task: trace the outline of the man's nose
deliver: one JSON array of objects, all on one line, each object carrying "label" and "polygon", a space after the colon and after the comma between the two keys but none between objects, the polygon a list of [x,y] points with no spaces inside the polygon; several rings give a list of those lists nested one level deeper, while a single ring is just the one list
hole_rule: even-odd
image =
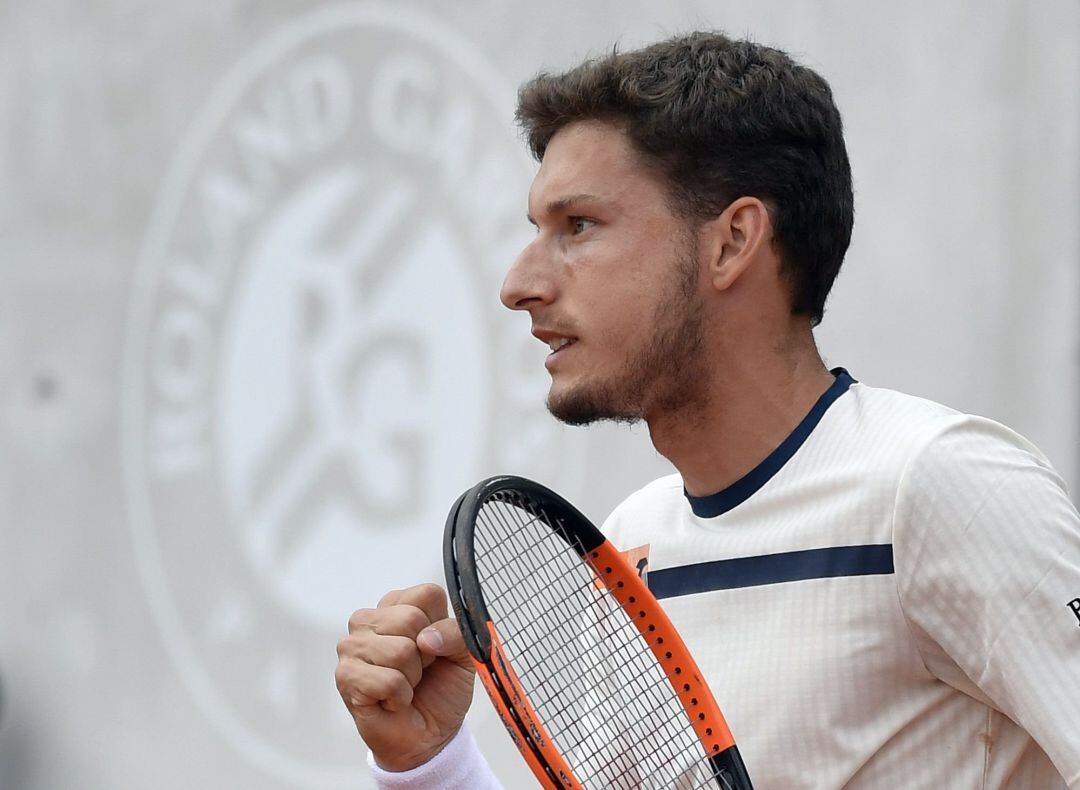
[{"label": "man's nose", "polygon": [[551,268],[545,263],[540,236],[524,248],[512,265],[505,278],[500,293],[501,302],[508,308],[515,310],[527,310],[538,303],[545,304],[550,303],[554,298],[554,283]]}]

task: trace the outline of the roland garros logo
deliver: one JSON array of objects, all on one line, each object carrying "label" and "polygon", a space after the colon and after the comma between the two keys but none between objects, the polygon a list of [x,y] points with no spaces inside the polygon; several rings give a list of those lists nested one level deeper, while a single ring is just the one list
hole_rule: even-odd
[{"label": "roland garros logo", "polygon": [[440,534],[452,498],[485,473],[523,471],[557,484],[569,458],[559,429],[543,409],[543,350],[498,302],[498,283],[524,241],[523,208],[529,169],[509,124],[512,94],[496,91],[497,71],[471,55],[476,46],[399,6],[365,4],[330,8],[295,22],[263,43],[226,75],[184,136],[157,198],[132,297],[125,362],[124,447],[130,517],[140,570],[169,655],[206,715],[239,750],[276,776],[321,787],[353,783],[359,746],[333,689],[334,645],[349,613],[392,587],[440,577]]}]

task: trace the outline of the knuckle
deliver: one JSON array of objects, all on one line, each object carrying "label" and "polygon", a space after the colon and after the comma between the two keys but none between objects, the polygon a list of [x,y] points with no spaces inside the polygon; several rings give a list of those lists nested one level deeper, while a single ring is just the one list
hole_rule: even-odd
[{"label": "knuckle", "polygon": [[404,686],[408,685],[405,679],[398,671],[388,671],[376,674],[372,679],[372,685],[377,695],[380,699],[386,699],[402,695]]},{"label": "knuckle", "polygon": [[435,583],[431,582],[426,582],[418,585],[414,588],[419,596],[426,602],[431,602],[436,603],[440,601],[444,598],[445,594],[442,587]]},{"label": "knuckle", "polygon": [[410,630],[418,633],[421,630],[431,624],[427,615],[421,608],[410,605],[402,606],[401,614],[403,619],[403,625]]},{"label": "knuckle", "polygon": [[418,657],[418,651],[415,644],[412,640],[402,638],[394,640],[387,645],[388,660],[394,667],[405,667]]},{"label": "knuckle", "polygon": [[335,671],[335,682],[339,692],[343,693],[351,686],[351,674],[345,664],[339,663]]},{"label": "knuckle", "polygon": [[403,591],[396,589],[389,591],[380,598],[378,605],[380,607],[387,605],[398,598]]},{"label": "knuckle", "polygon": [[363,659],[371,641],[372,631],[368,628],[349,635],[339,640],[337,644],[337,653],[339,660],[359,659]]},{"label": "knuckle", "polygon": [[376,614],[375,610],[368,608],[362,608],[353,612],[349,619],[348,625],[350,632],[355,630],[363,626],[371,625]]}]

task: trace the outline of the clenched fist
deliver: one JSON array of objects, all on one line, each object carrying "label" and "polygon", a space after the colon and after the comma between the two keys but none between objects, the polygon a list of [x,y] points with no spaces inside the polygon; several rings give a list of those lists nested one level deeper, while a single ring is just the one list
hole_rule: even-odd
[{"label": "clenched fist", "polygon": [[475,674],[455,618],[448,617],[446,593],[436,584],[423,584],[403,590],[393,591],[384,596],[375,609],[358,609],[349,620],[349,634],[338,643],[337,687],[364,741],[368,744],[378,765],[389,771],[404,771],[432,759],[456,734],[470,705]]}]

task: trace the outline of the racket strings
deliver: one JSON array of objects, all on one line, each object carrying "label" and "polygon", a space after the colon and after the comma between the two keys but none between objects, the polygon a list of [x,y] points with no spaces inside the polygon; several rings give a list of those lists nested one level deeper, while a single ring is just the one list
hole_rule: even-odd
[{"label": "racket strings", "polygon": [[517,678],[554,743],[586,787],[715,787],[716,776],[683,706],[646,641],[618,601],[597,579],[593,571],[556,531],[558,524],[540,509],[515,500],[487,502],[476,522],[474,541],[477,569],[488,608]]},{"label": "racket strings", "polygon": [[[656,711],[652,711],[642,722],[651,726],[654,731],[659,731],[670,725],[677,725],[685,722],[685,714],[680,708],[679,712],[672,712],[666,718],[662,718]],[[639,753],[645,758],[644,762],[648,763],[648,758],[661,753],[668,746],[664,744],[656,743],[653,748]],[[622,754],[613,757],[601,768],[608,768],[624,758]],[[636,766],[629,766],[614,778],[618,779],[632,772],[636,772]],[[616,734],[621,741],[630,734],[630,730],[624,730]],[[572,751],[584,745],[583,741],[567,745]],[[665,682],[658,681],[657,685]]]},{"label": "racket strings", "polygon": [[[591,623],[584,618],[577,621],[579,628],[563,634],[563,638],[569,640],[578,640],[583,638],[591,631],[603,631],[602,626],[609,624],[616,619],[620,621],[615,629],[608,630],[605,637],[612,652],[621,653],[623,658],[632,661],[634,654],[631,649],[640,647],[641,634],[628,619],[621,608],[617,605],[598,615]],[[567,670],[572,666],[577,667],[571,659],[564,663],[552,665],[549,661],[542,665],[529,666],[525,661],[526,668],[520,671],[519,679],[523,679],[534,672],[541,669],[545,672]],[[665,699],[678,700],[663,674],[657,673],[656,680],[652,687],[667,692]],[[529,599],[519,599],[512,603],[521,610],[527,610],[530,618],[534,618],[540,613]],[[596,588],[590,575],[589,581],[576,588],[580,592],[592,592],[598,599],[602,592]],[[529,642],[521,646],[522,653],[528,657],[534,645]],[[560,541],[552,536],[550,539],[558,545]],[[615,636],[623,636],[621,640],[615,641]],[[569,618],[568,624],[575,621]]]},{"label": "racket strings", "polygon": [[[636,654],[634,650],[640,651],[642,636],[626,615],[622,607],[616,604],[597,616],[590,623],[585,617],[577,620],[579,628],[564,635],[564,638],[578,640],[590,632],[603,631],[603,626],[617,620],[619,621],[615,629],[607,631],[604,637],[609,647],[609,652],[619,653],[627,661],[633,660]],[[653,688],[666,693],[659,701],[677,701],[677,697],[663,673],[656,673],[655,683],[643,690]],[[573,662],[567,660],[565,664],[552,666],[549,662],[524,669],[521,674],[521,678],[541,668],[546,672],[569,669]],[[578,587],[577,591],[589,591],[599,600],[607,593],[606,589],[598,588],[590,574],[586,583]],[[516,601],[516,606],[530,610],[530,617],[534,617],[539,613],[528,599]],[[549,534],[548,539],[556,546],[561,548],[565,543]],[[524,644],[521,648],[524,654],[528,655],[533,644]],[[615,636],[622,636],[622,640],[616,640]]]},{"label": "racket strings", "polygon": [[[608,673],[596,672],[596,667],[591,667],[594,671],[582,678],[582,682],[574,685],[578,686],[569,690],[573,692],[570,696],[579,700],[584,697],[595,696],[595,688],[611,682]],[[609,722],[617,720],[618,714],[625,709],[628,699],[600,698],[600,703],[606,703],[595,707],[595,712],[602,715],[605,721]],[[599,623],[617,614],[622,620],[629,638],[621,642],[614,642],[616,647],[625,647],[631,644],[631,640],[640,642],[642,638],[639,633],[630,622],[616,602],[613,608],[605,615],[600,618]],[[549,662],[543,662],[523,671],[542,670],[542,676],[550,678],[559,676],[560,671],[568,668],[568,664],[558,665],[553,665]],[[516,605],[527,612],[527,616],[535,622],[540,613],[530,603],[532,598],[525,600],[518,600]],[[668,690],[671,699],[676,700],[663,674],[658,672],[654,682],[651,688]],[[649,718],[637,717],[634,722],[643,726],[650,724],[661,725],[666,719],[653,717]],[[593,583],[591,572],[585,572],[589,582],[579,589],[587,589],[595,596],[599,596],[600,592]],[[549,705],[547,715],[554,717],[557,722],[563,720],[564,709],[551,709]],[[559,547],[559,551],[565,551],[565,543],[560,538],[552,536],[545,526],[544,530],[551,537],[553,546]],[[576,744],[584,743],[588,740],[599,740],[597,733],[586,730],[586,737],[577,739]],[[584,664],[576,659],[572,664],[574,674],[590,668],[588,664]],[[685,714],[681,713],[681,707],[676,703],[676,709],[667,720],[677,717],[682,718]],[[632,732],[633,728],[627,727],[614,733],[617,740],[619,736]],[[576,556],[572,556],[572,567],[582,565]],[[522,655],[529,655],[531,645],[524,645]],[[604,743],[610,742],[612,733],[608,731],[606,739],[602,739]],[[639,690],[638,697],[639,702],[643,692],[648,692],[648,688]],[[693,738],[688,738],[687,745],[697,744]],[[536,697],[539,688],[534,690],[531,696]],[[580,631],[570,636],[580,636]],[[655,701],[662,705],[664,699]],[[540,708],[545,707],[540,700]],[[529,661],[521,662],[528,666]],[[649,661],[654,663],[650,655]],[[575,744],[571,743],[567,746],[571,747]],[[579,643],[571,642],[572,646]]]},{"label": "racket strings", "polygon": [[[596,743],[609,743],[613,734],[615,741],[627,741],[626,735],[633,734],[633,726],[607,732],[607,739],[601,738],[594,732],[587,732],[586,738],[560,744],[564,750],[580,751],[582,746],[593,748]],[[677,704],[666,718],[656,714],[646,717],[637,717],[633,722],[650,732],[661,730],[667,725],[679,722],[685,726],[685,718],[681,707]],[[621,772],[613,770],[611,766],[618,761],[626,762],[623,755],[617,754],[601,766],[599,773],[607,773],[609,781],[621,785],[620,781],[629,771],[634,775],[627,778],[629,786],[641,786],[641,781],[637,774],[637,764],[631,764]],[[669,698],[676,699],[662,673],[657,673],[657,677],[652,686],[639,690],[637,696],[638,702],[644,696],[666,691]],[[634,642],[641,642],[639,631],[627,622],[621,608],[617,610],[622,617],[628,634]],[[625,640],[615,641],[609,640],[618,654],[624,654],[632,642]],[[600,711],[609,725],[609,730],[613,726],[611,717],[620,711],[621,707],[608,711]],[[693,737],[688,736],[685,744],[693,750],[696,759],[700,752]],[[548,712],[558,723],[562,723],[564,709],[555,709]],[[678,774],[682,771],[676,762],[674,769],[670,763],[664,763],[669,773]],[[548,674],[557,671],[557,667],[540,667]],[[665,698],[653,699],[653,705],[663,706]],[[607,678],[593,676],[594,682],[603,684]],[[590,691],[587,687],[573,690],[580,694]],[[641,754],[647,761],[652,752],[647,750]],[[544,708],[542,699],[538,705]],[[621,704],[627,704],[625,698]],[[590,583],[589,590],[594,589]],[[603,618],[611,617],[610,613]]]}]

